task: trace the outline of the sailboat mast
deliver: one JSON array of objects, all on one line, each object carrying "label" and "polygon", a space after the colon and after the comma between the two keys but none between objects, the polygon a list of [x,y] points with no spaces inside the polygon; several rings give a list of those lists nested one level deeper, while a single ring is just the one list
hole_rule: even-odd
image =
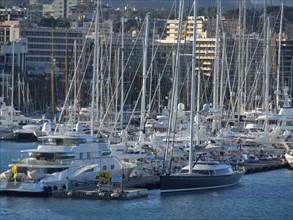
[{"label": "sailboat mast", "polygon": [[94,47],[93,66],[93,76],[92,89],[92,93],[91,112],[91,135],[95,134],[94,133],[95,114],[95,105],[96,87],[96,83],[97,65],[97,54],[99,38],[99,8],[100,0],[97,0],[96,11],[95,26],[95,30]]},{"label": "sailboat mast", "polygon": [[72,78],[74,87],[74,94],[73,111],[73,121],[75,124],[76,120],[76,115],[77,99],[77,83],[76,79],[77,69],[77,49],[76,40],[74,40],[74,76],[76,76]]},{"label": "sailboat mast", "polygon": [[[267,48],[266,49],[267,32],[267,4],[266,0],[264,0],[264,20],[263,43],[264,41],[263,46],[263,83],[262,88],[266,88],[266,73],[265,75],[266,67],[266,56],[267,56],[266,52]],[[261,94],[263,99],[262,106],[263,110],[267,109],[266,108],[265,92]]]},{"label": "sailboat mast", "polygon": [[[194,145],[193,141],[194,133],[194,124],[195,110],[194,112],[195,106],[195,78],[196,58],[196,37],[197,17],[197,0],[194,0],[193,11],[194,9],[194,14],[193,33],[193,43],[192,58],[192,62],[191,81],[191,105],[190,124],[190,141],[189,160],[189,171],[190,175],[192,173],[193,163],[193,153]],[[199,140],[197,138],[197,144],[199,144]],[[199,79],[199,71],[197,75]],[[197,128],[197,130],[197,135],[199,132]],[[198,95],[198,99],[197,102],[199,99],[199,93]],[[197,124],[197,126],[199,122],[198,120]],[[199,107],[198,105],[197,108]]]},{"label": "sailboat mast", "polygon": [[[270,17],[268,17],[267,20],[267,30],[266,49],[266,64],[265,81],[266,85],[265,90],[265,113],[267,116],[269,109],[269,84],[270,66],[270,31]],[[266,132],[268,131],[267,118],[266,116],[265,130]]]},{"label": "sailboat mast", "polygon": [[276,104],[277,110],[279,107],[279,97],[280,91],[279,93],[280,87],[279,89],[280,85],[280,75],[281,59],[281,53],[282,33],[283,17],[283,3],[282,1],[281,8],[280,25],[279,35],[278,54],[278,58],[277,75],[277,81],[276,98]]},{"label": "sailboat mast", "polygon": [[242,47],[242,40],[243,42],[242,35],[242,30],[243,32],[242,25],[242,0],[240,0],[239,3],[239,17],[238,24],[239,32],[238,41],[239,39],[238,46],[238,81],[237,104],[237,108],[238,116],[237,118],[238,126],[240,126],[240,117],[242,105],[242,90],[241,86],[243,71],[242,65],[241,61],[242,61],[241,57]]},{"label": "sailboat mast", "polygon": [[147,13],[146,18],[145,26],[146,24],[145,33],[144,45],[143,58],[143,74],[142,93],[141,108],[141,112],[140,129],[143,130],[144,128],[144,123],[146,115],[146,100],[145,102],[146,96],[146,89],[147,71],[147,50],[148,44],[149,26],[149,16]]},{"label": "sailboat mast", "polygon": [[[214,66],[213,85],[213,104],[214,114],[216,114],[215,110],[218,110],[218,91],[219,85],[218,87],[219,77],[219,27],[220,9],[220,2],[221,1],[217,0],[217,8],[216,27],[216,33],[215,52],[215,62]],[[212,131],[215,132],[217,128],[218,120],[216,115],[214,115],[212,126]]]},{"label": "sailboat mast", "polygon": [[51,73],[51,97],[52,111],[52,115],[51,117],[54,122],[55,113],[54,108],[55,110],[54,101],[54,71],[55,67],[54,52],[54,27],[52,27],[52,55],[51,59],[52,57],[51,64],[52,68]]},{"label": "sailboat mast", "polygon": [[11,121],[13,124],[13,116],[14,100],[14,58],[15,42],[15,30],[13,25],[12,27],[12,39],[13,37],[12,42],[12,85],[11,85],[12,87],[11,94],[12,92],[11,97]]},{"label": "sailboat mast", "polygon": [[[65,97],[67,96],[68,92],[68,29],[66,32],[66,47],[65,51],[66,49],[65,54],[66,52],[65,59]],[[65,123],[67,119],[68,121],[68,102],[66,102],[65,109],[66,113],[65,114],[66,118],[65,116]]]},{"label": "sailboat mast", "polygon": [[122,36],[121,53],[121,113],[120,117],[121,122],[120,127],[121,125],[121,129],[123,129],[123,125],[124,111],[124,17],[122,17],[121,20],[121,28]]},{"label": "sailboat mast", "polygon": [[[168,130],[167,139],[170,139],[171,127],[172,123],[174,123],[173,121],[174,107],[175,99],[178,85],[176,84],[178,83],[177,79],[179,75],[180,66],[179,68],[180,60],[180,51],[182,32],[183,13],[184,9],[184,0],[180,0],[179,9],[179,21],[178,32],[176,57],[175,61],[176,61],[175,67],[175,71],[173,77],[172,97],[171,100],[169,117],[168,126]],[[164,163],[166,169],[167,167],[167,160],[168,156],[169,144],[170,141],[167,141],[167,146],[165,152],[164,158],[165,164]],[[175,130],[172,131],[175,132]]]}]

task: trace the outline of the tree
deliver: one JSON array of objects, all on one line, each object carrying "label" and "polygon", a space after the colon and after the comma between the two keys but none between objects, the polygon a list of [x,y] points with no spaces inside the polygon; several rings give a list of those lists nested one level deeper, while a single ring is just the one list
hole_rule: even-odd
[{"label": "tree", "polygon": [[56,19],[55,21],[54,17],[43,17],[40,22],[39,25],[41,27],[56,27]]}]

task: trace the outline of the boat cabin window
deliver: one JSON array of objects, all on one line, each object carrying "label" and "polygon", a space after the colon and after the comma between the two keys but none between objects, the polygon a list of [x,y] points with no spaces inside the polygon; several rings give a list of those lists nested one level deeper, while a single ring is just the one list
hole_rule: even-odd
[{"label": "boat cabin window", "polygon": [[283,126],[293,126],[293,120],[288,120],[290,121],[283,121]]},{"label": "boat cabin window", "polygon": [[220,169],[216,170],[217,175],[223,175],[232,173],[232,168],[231,170],[227,168],[222,168],[224,169]]},{"label": "boat cabin window", "polygon": [[52,174],[56,172],[60,172],[66,169],[67,168],[48,168],[47,171],[48,174]]},{"label": "boat cabin window", "polygon": [[[193,174],[202,175],[211,176],[215,175],[215,171],[213,170],[193,170]],[[186,174],[190,171],[188,169],[184,169],[183,171],[182,169],[180,173],[185,174]]]},{"label": "boat cabin window", "polygon": [[276,120],[268,120],[267,124],[268,123],[270,125],[274,125],[278,123],[278,121]]},{"label": "boat cabin window", "polygon": [[107,170],[107,166],[103,166],[103,170]]},{"label": "boat cabin window", "polygon": [[50,139],[46,139],[45,138],[44,143],[49,145],[70,146],[76,146],[87,142],[86,140],[82,138],[78,139],[73,139],[57,138],[48,138]]},{"label": "boat cabin window", "polygon": [[53,160],[51,161],[58,159],[71,159],[75,157],[74,153],[72,152],[68,152],[52,153],[45,153],[31,152],[33,153],[29,153],[30,158],[36,158],[38,160],[45,160],[49,161]]},{"label": "boat cabin window", "polygon": [[209,176],[210,174],[209,170],[193,170],[193,173],[199,175],[205,175]]},{"label": "boat cabin window", "polygon": [[113,165],[111,165],[111,170],[114,170],[115,166]]}]

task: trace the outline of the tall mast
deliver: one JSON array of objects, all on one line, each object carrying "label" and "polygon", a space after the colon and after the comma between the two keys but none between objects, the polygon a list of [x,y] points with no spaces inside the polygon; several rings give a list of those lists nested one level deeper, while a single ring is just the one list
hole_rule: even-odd
[{"label": "tall mast", "polygon": [[55,118],[55,106],[54,101],[55,103],[54,98],[54,71],[55,67],[54,50],[54,27],[52,27],[52,51],[51,64],[52,68],[51,73],[51,95],[52,111],[52,117],[51,115],[53,122]]},{"label": "tall mast", "polygon": [[239,127],[240,123],[240,116],[242,105],[242,90],[241,86],[242,78],[242,70],[243,72],[242,65],[242,58],[241,54],[242,50],[242,30],[243,32],[242,25],[242,0],[239,0],[239,18],[238,23],[239,33],[238,52],[238,81],[237,104],[237,108],[238,118],[237,117],[238,125]]},{"label": "tall mast", "polygon": [[124,106],[124,17],[122,17],[121,20],[121,29],[122,35],[121,54],[121,113],[120,117],[121,115],[120,121],[121,119],[121,129],[123,128]]},{"label": "tall mast", "polygon": [[110,26],[111,24],[110,29],[111,29],[110,34],[110,44],[109,53],[108,66],[108,70],[107,87],[107,96],[106,103],[110,103],[110,95],[111,79],[111,71],[112,57],[112,53],[113,31],[113,21],[111,21]]},{"label": "tall mast", "polygon": [[[215,110],[218,110],[218,91],[219,85],[218,87],[219,77],[219,28],[220,10],[220,2],[221,1],[217,0],[217,9],[216,28],[216,33],[215,52],[215,61],[214,65],[213,84],[213,104],[214,114],[216,114]],[[214,132],[217,128],[217,117],[214,116],[212,126],[212,131]]]},{"label": "tall mast", "polygon": [[12,27],[12,39],[13,37],[12,42],[12,83],[11,87],[12,85],[11,98],[11,121],[13,124],[13,116],[14,100],[14,58],[15,42],[15,30],[13,25]]},{"label": "tall mast", "polygon": [[[193,163],[193,151],[194,145],[193,141],[194,133],[194,121],[195,111],[194,113],[195,105],[195,78],[196,58],[196,38],[197,18],[197,0],[194,0],[193,11],[194,9],[194,15],[193,34],[193,43],[192,58],[192,62],[191,81],[191,105],[190,124],[190,141],[189,160],[189,171],[190,175],[192,173]],[[199,103],[199,92],[197,95],[197,102]],[[197,123],[197,135],[199,132],[198,125],[199,121]],[[197,76],[199,80],[199,75],[200,73],[198,71]],[[197,144],[199,144],[199,138],[197,138]],[[197,109],[199,110],[199,105],[198,104]],[[198,116],[199,111],[198,111],[197,114]]]},{"label": "tall mast", "polygon": [[[79,61],[77,64],[77,86],[78,90],[77,97],[77,104],[78,117],[77,119],[79,123],[80,117],[80,104],[81,90],[80,75],[81,75],[80,72],[80,68],[81,66]],[[80,39],[81,32],[78,32],[77,50],[76,53],[77,51],[77,56],[79,59],[81,55],[80,53],[81,37]]]},{"label": "tall mast", "polygon": [[277,81],[276,102],[277,110],[279,107],[279,98],[280,90],[279,92],[280,88],[279,89],[280,85],[280,75],[281,59],[281,53],[282,33],[283,17],[283,3],[282,1],[281,8],[280,25],[279,35],[278,54],[278,58],[277,75]]},{"label": "tall mast", "polygon": [[143,76],[142,91],[141,108],[141,112],[140,129],[143,130],[144,128],[144,123],[146,115],[146,100],[145,102],[146,96],[146,88],[147,70],[147,50],[148,44],[149,26],[149,16],[148,14],[146,15],[145,30],[144,48],[143,53]]},{"label": "tall mast", "polygon": [[[175,100],[177,96],[176,94],[178,85],[177,86],[178,81],[177,79],[179,75],[180,66],[179,68],[180,62],[180,51],[182,32],[183,13],[184,9],[184,0],[180,0],[179,9],[179,24],[177,38],[177,47],[176,56],[175,63],[176,61],[175,67],[175,71],[173,76],[173,80],[172,95],[170,107],[170,115],[168,123],[168,131],[167,138],[170,139],[171,127],[172,122],[173,124],[173,117],[175,104]],[[167,141],[167,146],[165,151],[165,155],[164,159],[165,163],[165,168],[167,168],[167,160],[168,156],[169,144],[170,141]]]},{"label": "tall mast", "polygon": [[[65,54],[66,52],[65,59],[65,99],[68,94],[68,29],[66,32],[66,49]],[[66,102],[65,109],[66,111],[65,116],[66,114],[65,120],[68,120],[68,102]]]},{"label": "tall mast", "polygon": [[95,134],[94,133],[95,114],[95,105],[96,87],[96,83],[97,65],[97,58],[98,58],[97,54],[99,38],[99,6],[100,0],[97,0],[96,11],[95,26],[95,30],[94,47],[93,66],[93,75],[92,90],[92,94],[91,113],[91,135]]},{"label": "tall mast", "polygon": [[74,76],[76,76],[72,78],[74,87],[74,94],[73,111],[73,123],[76,123],[76,115],[77,99],[77,77],[76,79],[77,71],[77,49],[76,40],[74,40]]},{"label": "tall mast", "polygon": [[[266,49],[266,65],[265,82],[266,85],[265,90],[265,113],[267,116],[269,109],[269,89],[270,85],[269,84],[270,66],[270,17],[268,17],[267,20],[267,30]],[[267,117],[266,116],[265,131],[268,131],[267,121]]]},{"label": "tall mast", "polygon": [[[263,84],[262,88],[266,88],[266,73],[265,75],[266,69],[266,60],[267,52],[266,54],[267,47],[266,49],[267,32],[267,4],[266,0],[264,0],[264,29],[263,34],[264,32],[263,39],[263,71]],[[265,92],[261,94],[263,99],[262,106],[262,107],[264,111],[266,107]]]}]

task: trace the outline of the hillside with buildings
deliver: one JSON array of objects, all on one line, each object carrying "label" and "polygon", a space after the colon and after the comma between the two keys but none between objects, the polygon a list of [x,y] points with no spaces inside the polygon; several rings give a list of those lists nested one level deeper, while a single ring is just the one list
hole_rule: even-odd
[{"label": "hillside with buildings", "polygon": [[[9,89],[12,75],[16,78],[14,86],[18,95],[14,105],[27,111],[44,110],[51,105],[52,76],[55,80],[54,89],[56,106],[61,106],[64,101],[68,90],[68,86],[72,79],[74,74],[78,75],[78,82],[80,87],[79,106],[88,106],[91,101],[90,93],[93,68],[93,48],[95,32],[93,23],[95,12],[95,3],[89,0],[68,0],[66,6],[62,0],[31,0],[29,7],[16,6],[0,9],[1,16],[0,27],[0,48],[1,95],[9,99],[11,94]],[[131,92],[126,98],[126,105],[132,108],[138,98],[142,83],[142,66],[145,16],[148,12],[150,16],[150,25],[148,53],[148,79],[149,91],[147,95],[149,99],[155,90],[160,90],[157,96],[155,105],[158,109],[167,104],[172,82],[174,55],[178,37],[178,21],[175,9],[140,9],[130,4],[120,10],[109,5],[102,5],[101,15],[99,20],[100,26],[99,36],[100,54],[99,67],[100,65],[99,79],[103,82],[105,93],[104,102],[109,101],[109,96],[113,95],[118,83],[118,76],[123,68],[125,88],[133,87]],[[197,62],[196,71],[203,73],[203,83],[202,88],[206,103],[211,102],[212,88],[216,59],[221,65],[221,70],[230,80],[231,88],[227,89],[225,102],[229,102],[234,99],[233,94],[235,89],[232,85],[239,83],[238,72],[245,73],[247,81],[245,99],[250,100],[245,108],[251,108],[263,95],[262,86],[262,78],[265,70],[263,62],[264,52],[267,44],[265,35],[267,31],[264,22],[264,9],[240,9],[227,10],[220,16],[220,36],[217,40],[216,35],[217,30],[215,5],[210,0],[210,7],[199,9],[197,21],[197,43],[196,52]],[[283,26],[281,42],[282,70],[281,85],[289,87],[292,96],[293,78],[292,6],[284,8]],[[269,40],[271,65],[270,72],[272,86],[270,93],[274,94],[276,87],[276,77],[278,62],[280,19],[280,7],[267,7],[266,17],[270,17],[270,36]],[[194,19],[189,12],[190,4],[186,4],[182,36],[182,54],[191,54],[192,48]],[[187,75],[191,67],[191,56],[182,56],[182,80],[180,99],[189,107],[189,100],[190,80]],[[216,53],[217,42],[219,47],[219,54]],[[124,42],[122,43],[122,33]]]}]

